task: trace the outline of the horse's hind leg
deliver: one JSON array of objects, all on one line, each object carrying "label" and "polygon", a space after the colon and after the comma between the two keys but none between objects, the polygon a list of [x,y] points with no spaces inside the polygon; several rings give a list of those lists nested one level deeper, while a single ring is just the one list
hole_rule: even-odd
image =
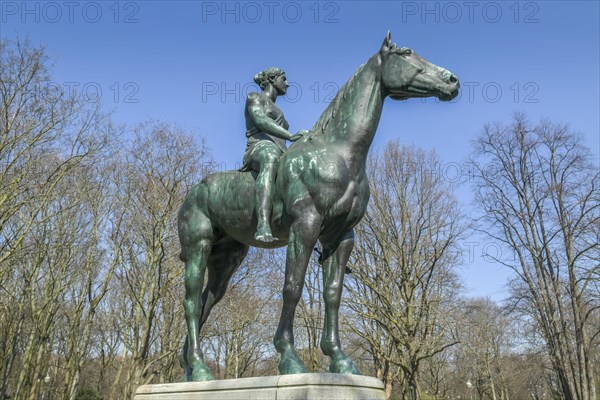
[{"label": "horse's hind leg", "polygon": [[[237,242],[233,242],[214,246],[210,249],[210,254],[207,258],[206,268],[208,269],[208,277],[206,286],[203,292],[200,304],[201,310],[200,317],[196,318],[198,314],[193,314],[194,321],[199,321],[197,332],[200,332],[206,321],[213,307],[221,300],[225,293],[230,279],[245,257],[248,251],[248,247]],[[201,353],[197,351],[196,356],[189,349],[192,341],[187,339],[183,347],[181,364],[185,371],[184,381],[209,380],[213,378],[209,370],[205,367],[196,368],[196,374],[192,366],[192,360],[203,357]],[[186,302],[188,286],[186,282]],[[186,309],[186,319],[188,319],[187,308]],[[198,287],[202,286],[200,281]],[[198,291],[193,293],[200,293],[199,289]],[[194,298],[192,302],[198,300]],[[198,311],[195,307],[193,311]],[[188,339],[190,334],[188,331]]]},{"label": "horse's hind leg", "polygon": [[208,265],[208,277],[207,284],[202,297],[203,308],[199,327],[203,327],[208,318],[213,307],[223,298],[230,280],[233,274],[241,264],[248,252],[248,246],[242,244],[238,242],[232,241],[232,242],[215,246],[211,255]]},{"label": "horse's hind leg", "polygon": [[185,287],[184,309],[187,327],[187,340],[184,349],[183,360],[186,367],[186,380],[200,381],[213,379],[210,371],[204,363],[200,346],[200,319],[202,311],[202,292],[206,267],[211,253],[213,234],[211,222],[194,204],[187,204],[187,199],[179,214],[179,235],[182,249],[181,258],[185,263],[185,273],[184,277]]},{"label": "horse's hind leg", "polygon": [[211,249],[211,243],[207,240],[201,240],[196,244],[195,248],[190,251],[185,262],[185,291],[184,308],[188,331],[187,334],[187,351],[185,355],[187,365],[191,368],[191,378],[188,370],[188,379],[195,381],[201,381],[213,379],[211,372],[204,363],[200,346],[200,318],[202,310],[202,302],[201,298],[206,265]]}]

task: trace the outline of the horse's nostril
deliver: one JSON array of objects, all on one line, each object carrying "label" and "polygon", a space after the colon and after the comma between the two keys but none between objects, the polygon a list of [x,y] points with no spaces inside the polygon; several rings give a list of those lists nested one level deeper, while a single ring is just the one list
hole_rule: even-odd
[{"label": "horse's nostril", "polygon": [[450,78],[449,79],[450,83],[457,83],[458,81],[457,77],[454,75],[450,75]]}]

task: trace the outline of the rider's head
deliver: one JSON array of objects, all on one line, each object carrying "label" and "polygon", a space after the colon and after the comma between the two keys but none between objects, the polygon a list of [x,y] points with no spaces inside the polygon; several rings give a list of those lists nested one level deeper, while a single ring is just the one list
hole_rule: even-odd
[{"label": "rider's head", "polygon": [[256,74],[254,78],[255,83],[259,85],[263,90],[267,87],[269,83],[273,84],[279,76],[285,75],[285,73],[282,69],[275,67],[269,67],[264,70]]}]

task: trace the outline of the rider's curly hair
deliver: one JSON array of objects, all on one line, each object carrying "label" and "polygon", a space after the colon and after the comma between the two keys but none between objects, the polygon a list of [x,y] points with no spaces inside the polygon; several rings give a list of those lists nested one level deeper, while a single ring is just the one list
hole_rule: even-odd
[{"label": "rider's curly hair", "polygon": [[269,83],[273,81],[279,76],[285,73],[281,68],[273,67],[269,67],[264,70],[254,75],[254,79],[255,83],[259,85],[261,89],[265,89]]}]

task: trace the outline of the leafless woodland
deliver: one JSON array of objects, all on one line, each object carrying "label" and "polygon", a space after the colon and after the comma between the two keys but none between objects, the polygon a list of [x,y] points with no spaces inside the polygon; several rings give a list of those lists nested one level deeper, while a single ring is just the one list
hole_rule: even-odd
[{"label": "leafless woodland", "polygon": [[[459,186],[432,172],[442,160],[434,153],[392,142],[373,152],[367,164],[372,193],[367,215],[356,229],[357,240],[346,283],[342,313],[345,342],[363,373],[381,378],[391,399],[595,400],[600,389],[600,177],[582,140],[564,124],[549,121],[533,122],[520,113],[484,127],[472,140],[473,177]],[[173,123],[142,121],[135,127],[117,127],[100,107],[48,85],[52,80],[51,62],[44,51],[25,42],[0,42],[0,399],[129,399],[140,384],[178,381],[181,377],[179,354],[185,332],[182,303],[183,282],[175,215],[186,191],[208,171],[212,160],[204,138]],[[280,306],[283,254],[279,251],[252,251],[202,334],[206,359],[218,379],[276,374],[277,359],[271,343]],[[466,297],[459,271],[465,260],[459,249],[471,235],[483,235],[505,250],[495,261],[513,271],[504,302]],[[313,372],[325,371],[328,364],[318,349],[323,316],[320,269],[316,253],[310,265],[296,323],[296,339],[307,367]],[[477,213],[475,218],[468,218],[456,196],[456,190],[473,190]]]}]

